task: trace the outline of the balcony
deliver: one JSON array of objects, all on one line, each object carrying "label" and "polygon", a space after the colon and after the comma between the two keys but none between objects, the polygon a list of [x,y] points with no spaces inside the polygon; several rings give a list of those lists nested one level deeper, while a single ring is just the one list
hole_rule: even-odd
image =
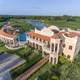
[{"label": "balcony", "polygon": [[29,39],[30,42],[33,43],[37,44],[41,46],[44,44],[40,41],[33,39]]},{"label": "balcony", "polygon": [[43,51],[45,51],[47,53],[51,53],[51,52],[50,48],[46,47],[43,47]]}]

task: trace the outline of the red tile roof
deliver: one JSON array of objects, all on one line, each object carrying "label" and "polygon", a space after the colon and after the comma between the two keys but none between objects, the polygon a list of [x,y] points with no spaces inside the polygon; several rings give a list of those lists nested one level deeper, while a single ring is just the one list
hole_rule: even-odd
[{"label": "red tile roof", "polygon": [[66,35],[68,37],[72,37],[79,36],[80,38],[80,33],[76,32],[65,32],[64,35]]},{"label": "red tile roof", "polygon": [[36,33],[33,31],[32,32],[28,32],[27,34],[34,37],[41,38],[43,40],[51,41],[50,40],[50,38],[52,38],[44,35],[43,35]]},{"label": "red tile roof", "polygon": [[31,32],[26,33],[28,34],[28,35],[40,38],[44,40],[50,41],[50,38],[53,38],[58,39],[60,35],[64,34],[65,35],[68,37],[72,37],[70,38],[77,36],[79,36],[80,38],[80,33],[76,32],[61,32],[57,33],[50,37],[40,34],[36,33],[33,31]]},{"label": "red tile roof", "polygon": [[13,38],[14,36],[10,34],[5,32],[2,30],[0,30],[0,35],[2,35],[8,37]]}]

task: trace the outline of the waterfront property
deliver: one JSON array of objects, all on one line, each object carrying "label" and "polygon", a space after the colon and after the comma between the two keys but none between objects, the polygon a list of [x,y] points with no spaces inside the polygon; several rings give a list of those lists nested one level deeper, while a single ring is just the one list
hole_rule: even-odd
[{"label": "waterfront property", "polygon": [[78,31],[76,31],[68,29],[66,30],[67,29],[61,30],[60,30],[55,26],[51,26],[47,28],[45,27],[41,30],[36,29],[32,31],[27,33],[28,35],[28,44],[36,48],[37,49],[42,51],[43,56],[48,55],[49,55],[49,62],[51,62],[53,64],[57,64],[58,62],[58,57],[61,55],[65,55],[66,57],[67,58],[71,61],[73,61],[76,56],[78,53],[80,49],[80,32]]}]

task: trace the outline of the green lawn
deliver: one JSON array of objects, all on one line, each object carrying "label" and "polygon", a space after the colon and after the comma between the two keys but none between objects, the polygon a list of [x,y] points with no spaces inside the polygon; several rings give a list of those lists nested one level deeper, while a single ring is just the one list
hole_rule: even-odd
[{"label": "green lawn", "polygon": [[6,49],[4,43],[0,42],[0,52],[3,52],[8,50],[7,47]]}]

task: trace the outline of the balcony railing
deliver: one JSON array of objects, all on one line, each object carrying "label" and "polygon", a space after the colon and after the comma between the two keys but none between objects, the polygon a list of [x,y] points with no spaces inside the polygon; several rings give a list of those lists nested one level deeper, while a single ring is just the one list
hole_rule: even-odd
[{"label": "balcony railing", "polygon": [[42,42],[34,39],[29,39],[29,41],[36,44],[40,45],[44,44]]},{"label": "balcony railing", "polygon": [[51,53],[51,52],[50,48],[46,47],[43,47],[43,51],[48,52],[46,53]]}]

